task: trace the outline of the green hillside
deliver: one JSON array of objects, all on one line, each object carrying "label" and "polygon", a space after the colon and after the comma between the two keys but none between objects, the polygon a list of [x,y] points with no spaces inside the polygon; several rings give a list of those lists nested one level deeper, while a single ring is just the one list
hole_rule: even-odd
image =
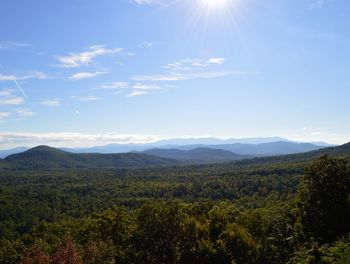
[{"label": "green hillside", "polygon": [[62,169],[77,168],[75,169],[84,168],[108,168],[154,166],[175,164],[178,163],[174,160],[137,153],[113,154],[79,154],[71,153],[46,146],[39,146],[21,153],[8,156],[2,162],[2,167],[13,169]]}]

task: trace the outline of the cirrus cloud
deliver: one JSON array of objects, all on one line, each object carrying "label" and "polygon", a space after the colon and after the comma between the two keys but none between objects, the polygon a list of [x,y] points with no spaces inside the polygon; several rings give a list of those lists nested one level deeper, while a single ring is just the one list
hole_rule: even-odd
[{"label": "cirrus cloud", "polygon": [[86,50],[82,52],[78,53],[69,53],[68,55],[55,57],[60,62],[57,66],[65,68],[74,68],[89,65],[96,57],[109,55],[113,55],[119,53],[124,49],[120,48],[115,48],[109,49],[108,47],[107,49],[105,45],[95,45],[91,46]]}]

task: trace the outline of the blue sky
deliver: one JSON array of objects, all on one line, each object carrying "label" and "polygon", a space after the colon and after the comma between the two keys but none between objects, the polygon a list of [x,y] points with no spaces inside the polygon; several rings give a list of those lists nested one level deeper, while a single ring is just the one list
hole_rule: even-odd
[{"label": "blue sky", "polygon": [[349,103],[350,93],[349,81],[350,57],[350,0],[179,0],[175,1],[157,0],[51,0],[2,0],[0,12],[0,149],[23,145],[49,144],[55,146],[85,146],[132,142],[141,143],[165,138],[214,136],[222,138],[243,137],[279,136],[302,141],[323,141],[340,144],[350,141]]}]

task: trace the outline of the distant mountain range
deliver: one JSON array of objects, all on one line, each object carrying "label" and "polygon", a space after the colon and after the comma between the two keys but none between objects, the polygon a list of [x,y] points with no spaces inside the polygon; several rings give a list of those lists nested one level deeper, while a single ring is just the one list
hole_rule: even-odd
[{"label": "distant mountain range", "polygon": [[188,150],[172,149],[152,149],[141,152],[148,155],[149,155],[178,160],[183,162],[198,163],[213,163],[233,161],[248,158],[251,156],[245,156],[236,154],[229,151],[218,149],[206,148],[202,147]]},{"label": "distant mountain range", "polygon": [[[163,140],[151,143],[143,144],[111,144],[103,146],[99,146],[86,148],[61,148],[62,150],[74,153],[101,153],[105,154],[114,153],[140,152],[151,149],[167,149],[190,150],[201,148],[220,149],[241,155],[258,156],[264,156],[299,153],[310,151],[326,147],[333,146],[323,142],[307,143],[294,142],[290,140],[278,137],[267,137],[263,138],[222,139],[212,138],[193,138],[177,139]],[[0,159],[10,155],[22,152],[29,149],[29,148],[24,147],[7,150],[0,150]]]},{"label": "distant mountain range", "polygon": [[190,150],[166,149],[154,149],[148,150],[143,153],[103,154],[93,153],[72,153],[46,146],[39,146],[25,151],[21,153],[10,155],[4,159],[0,159],[0,168],[14,170],[35,170],[58,169],[77,169],[100,168],[136,168],[154,166],[171,166],[189,164],[201,164],[217,162],[234,162],[238,165],[243,164],[254,164],[284,162],[306,162],[325,154],[333,156],[339,156],[350,157],[350,143],[339,146],[330,147],[302,153],[268,157],[253,158],[233,153],[228,151],[208,148],[198,148]]},{"label": "distant mountain range", "polygon": [[328,155],[334,157],[343,157],[350,158],[350,142],[339,146],[324,148],[317,150],[302,153],[285,155],[265,157],[259,157],[237,161],[237,164],[269,164],[274,163],[293,162],[291,163],[298,162],[308,162],[312,160],[316,159],[324,155]]}]

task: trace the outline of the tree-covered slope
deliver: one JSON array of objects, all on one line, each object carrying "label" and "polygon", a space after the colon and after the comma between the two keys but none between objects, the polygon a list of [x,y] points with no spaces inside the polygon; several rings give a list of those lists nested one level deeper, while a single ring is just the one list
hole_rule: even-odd
[{"label": "tree-covered slope", "polygon": [[155,165],[169,165],[178,163],[174,160],[137,153],[113,154],[79,154],[66,152],[64,151],[46,146],[39,146],[21,153],[8,156],[3,160],[1,162],[3,167],[13,169],[57,169],[80,168],[104,168],[127,167],[137,167]]}]

